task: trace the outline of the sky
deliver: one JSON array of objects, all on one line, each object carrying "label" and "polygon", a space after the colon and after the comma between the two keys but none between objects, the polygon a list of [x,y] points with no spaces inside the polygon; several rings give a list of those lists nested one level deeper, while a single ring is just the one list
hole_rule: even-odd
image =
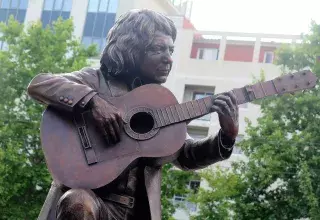
[{"label": "sky", "polygon": [[262,33],[275,34],[297,34],[306,33],[309,31],[310,23],[312,19],[319,23],[320,23],[320,0],[239,0],[194,0],[191,18],[192,22],[198,30],[226,31],[237,32]]}]

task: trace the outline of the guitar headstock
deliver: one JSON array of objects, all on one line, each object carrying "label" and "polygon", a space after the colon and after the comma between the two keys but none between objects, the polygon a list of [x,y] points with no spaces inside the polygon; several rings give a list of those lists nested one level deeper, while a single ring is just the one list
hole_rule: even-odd
[{"label": "guitar headstock", "polygon": [[303,70],[297,72],[284,75],[273,80],[271,81],[273,82],[278,94],[291,93],[292,93],[306,89],[310,89],[314,87],[316,85],[318,78],[316,75],[309,70]]}]

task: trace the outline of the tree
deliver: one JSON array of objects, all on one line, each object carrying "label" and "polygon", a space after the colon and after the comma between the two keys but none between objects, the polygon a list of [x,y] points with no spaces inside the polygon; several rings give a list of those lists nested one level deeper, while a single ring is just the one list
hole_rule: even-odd
[{"label": "tree", "polygon": [[189,200],[197,204],[200,211],[198,215],[192,216],[191,215],[191,219],[196,220],[208,219],[225,220],[232,219],[233,215],[234,215],[232,211],[234,204],[233,198],[239,195],[242,190],[242,186],[240,177],[232,172],[225,171],[218,166],[216,169],[207,169],[200,172],[200,176],[202,180],[206,181],[209,188],[200,188],[198,192],[193,194],[189,198]]},{"label": "tree", "polygon": [[161,194],[162,217],[163,220],[173,220],[173,215],[177,207],[173,204],[172,200],[175,194],[176,195],[185,195],[191,193],[189,188],[188,190],[187,185],[191,180],[199,179],[197,173],[190,171],[183,171],[175,169],[173,169],[173,165],[171,164],[167,164],[163,166],[162,171]]},{"label": "tree", "polygon": [[6,50],[0,52],[0,104],[0,177],[0,210],[1,215],[0,219],[36,219],[47,194],[50,184],[52,180],[46,166],[39,139],[39,132],[41,116],[44,107],[31,100],[26,93],[26,89],[28,84],[35,75],[44,72],[50,72],[54,73],[69,72],[76,70],[88,65],[88,58],[97,54],[95,46],[91,46],[87,49],[82,46],[79,41],[72,36],[73,30],[73,24],[71,19],[64,21],[60,19],[52,25],[44,29],[40,22],[32,23],[26,28],[11,17],[7,24],[0,23],[0,32],[3,34],[0,40],[6,42],[8,46]]},{"label": "tree", "polygon": [[[225,199],[229,201],[218,207],[221,211],[225,206],[234,215],[234,219],[297,219],[301,218],[320,219],[320,211],[319,207],[320,189],[320,115],[319,111],[320,101],[320,92],[318,84],[315,89],[296,94],[270,98],[260,102],[263,115],[258,119],[258,123],[255,127],[248,120],[247,137],[240,145],[249,160],[248,162],[240,162],[233,164],[233,174],[222,178],[213,176],[210,186],[215,187],[216,191],[228,192]],[[305,68],[309,68],[320,77],[320,26],[312,21],[310,32],[303,36],[303,43],[294,45],[285,45],[276,52],[276,64],[281,65],[284,70],[297,71]],[[203,198],[206,193],[201,193],[198,200],[203,207],[200,211],[199,215],[205,216],[208,210],[214,211],[215,209],[210,207],[210,203]],[[235,191],[228,189],[229,185],[225,184],[214,185],[215,181],[219,183],[226,181],[230,176],[238,181],[229,182]],[[217,219],[218,214],[206,219]]]}]

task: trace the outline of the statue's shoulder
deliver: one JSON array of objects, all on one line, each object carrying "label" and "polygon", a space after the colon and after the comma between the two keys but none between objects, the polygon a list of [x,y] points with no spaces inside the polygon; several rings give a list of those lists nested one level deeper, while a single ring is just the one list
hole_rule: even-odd
[{"label": "statue's shoulder", "polygon": [[101,86],[100,83],[102,77],[103,79],[101,72],[99,68],[88,67],[84,67],[79,70],[72,73],[70,77],[75,77],[80,81],[91,86],[91,87],[96,89],[100,87]]},{"label": "statue's shoulder", "polygon": [[100,69],[98,68],[88,67],[84,67],[77,72],[79,72],[84,76],[86,76],[99,77],[99,73]]}]

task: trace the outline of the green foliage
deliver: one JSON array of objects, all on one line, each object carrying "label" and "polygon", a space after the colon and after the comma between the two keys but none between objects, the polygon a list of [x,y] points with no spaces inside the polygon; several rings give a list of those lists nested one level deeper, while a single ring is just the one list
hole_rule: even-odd
[{"label": "green foliage", "polygon": [[0,91],[1,95],[0,100],[0,177],[0,209],[1,215],[0,219],[36,219],[38,214],[47,194],[51,182],[51,178],[48,172],[40,145],[39,134],[41,115],[44,108],[29,98],[26,93],[26,89],[28,84],[35,75],[42,72],[48,72],[57,73],[74,71],[88,65],[87,58],[97,54],[94,45],[85,50],[78,40],[74,39],[72,35],[73,31],[73,25],[72,20],[63,21],[59,20],[50,27],[43,29],[40,22],[31,24],[26,28],[11,17],[7,25],[3,23],[0,24],[0,31],[3,35],[0,40],[4,41],[9,45],[6,51],[0,51]]},{"label": "green foliage", "polygon": [[172,202],[172,198],[176,195],[185,195],[190,193],[190,190],[186,187],[190,180],[194,180],[199,178],[198,177],[196,173],[188,171],[183,171],[175,169],[173,169],[173,165],[171,164],[166,164],[162,169],[161,195],[162,217],[163,220],[172,220],[172,216],[174,213],[176,208],[177,208]]},{"label": "green foliage", "polygon": [[262,68],[260,71],[260,75],[261,76],[257,77],[255,75],[251,76],[253,77],[253,84],[261,82],[264,82],[266,77],[265,76],[265,72]]},{"label": "green foliage", "polygon": [[231,172],[226,172],[219,168],[214,170],[210,169],[205,170],[200,173],[202,180],[207,182],[209,189],[200,188],[198,193],[195,194],[189,199],[193,202],[198,204],[198,208],[201,210],[199,214],[190,218],[194,220],[211,219],[223,220],[232,219],[233,213],[229,211],[233,209],[234,203],[234,198],[239,196],[239,191],[242,190],[241,186],[241,182],[238,176]]},{"label": "green foliage", "polygon": [[319,72],[319,65],[315,63],[317,58],[320,54],[319,42],[320,38],[320,34],[319,25],[314,22],[311,22],[310,34],[303,36],[303,40],[301,44],[289,45],[285,45],[279,49],[276,53],[276,64],[281,65],[285,69],[294,70],[298,70],[302,69],[306,67],[312,67],[314,72]]},{"label": "green foliage", "polygon": [[[233,174],[226,174],[222,177],[213,173],[209,179],[209,187],[227,194],[222,203],[219,195],[212,195],[212,197],[206,198],[209,193],[208,189],[198,197],[201,208],[198,219],[220,219],[229,219],[230,212],[234,219],[271,219],[297,219],[301,218],[320,219],[319,199],[320,195],[320,115],[319,111],[320,105],[320,91],[318,86],[314,89],[292,95],[286,95],[271,98],[261,103],[262,117],[258,119],[258,123],[255,127],[250,121],[247,128],[247,137],[241,144],[242,149],[249,160],[245,162],[233,163]],[[312,21],[310,33],[304,36],[302,44],[284,46],[277,51],[277,64],[282,66],[284,70],[297,71],[308,67],[320,77],[320,68],[317,58],[320,54],[320,26]],[[210,198],[214,201],[219,200],[219,206],[215,206],[210,203]],[[229,184],[223,184],[232,176],[236,181],[228,180]],[[229,214],[225,211],[229,209]],[[215,214],[210,215],[210,211]]]}]

